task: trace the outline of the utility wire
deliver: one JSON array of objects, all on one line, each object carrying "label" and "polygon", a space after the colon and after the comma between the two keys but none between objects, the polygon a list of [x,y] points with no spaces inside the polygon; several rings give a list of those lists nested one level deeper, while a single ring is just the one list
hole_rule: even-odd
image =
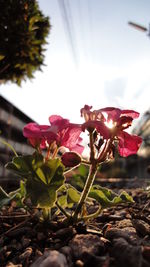
[{"label": "utility wire", "polygon": [[64,26],[65,29],[67,34],[70,45],[70,46],[72,53],[75,64],[77,67],[78,63],[76,49],[75,39],[73,27],[73,23],[71,11],[70,6],[68,0],[66,1],[66,5],[65,2],[65,0],[58,0],[59,8],[60,6],[60,11],[61,13]]}]

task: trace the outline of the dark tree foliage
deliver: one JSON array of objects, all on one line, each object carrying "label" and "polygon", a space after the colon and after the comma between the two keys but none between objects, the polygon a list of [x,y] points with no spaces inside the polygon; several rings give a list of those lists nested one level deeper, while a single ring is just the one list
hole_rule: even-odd
[{"label": "dark tree foliage", "polygon": [[5,82],[9,81],[14,82],[20,85],[22,80],[26,80],[28,78],[34,78],[33,73],[37,70],[41,70],[41,65],[43,65],[44,59],[44,46],[46,43],[46,38],[48,34],[50,27],[49,18],[44,16],[40,10],[38,4],[36,0],[0,0],[0,81]]}]

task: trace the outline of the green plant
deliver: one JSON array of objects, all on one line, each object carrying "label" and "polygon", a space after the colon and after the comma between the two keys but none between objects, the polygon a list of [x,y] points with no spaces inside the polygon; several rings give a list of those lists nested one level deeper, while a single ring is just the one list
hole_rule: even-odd
[{"label": "green plant", "polygon": [[[16,156],[6,165],[7,169],[15,172],[24,182],[20,183],[22,187],[16,191],[20,199],[30,199],[34,207],[41,208],[43,212],[43,218],[47,219],[51,218],[51,211],[55,209],[55,213],[62,212],[70,223],[75,223],[82,220],[87,220],[95,217],[100,213],[103,208],[111,207],[123,202],[133,202],[133,198],[124,191],[119,195],[110,190],[99,185],[93,185],[97,173],[100,165],[112,159],[114,154],[114,150],[118,149],[120,155],[125,157],[136,153],[142,141],[140,137],[126,133],[124,130],[130,126],[133,118],[138,117],[138,113],[131,110],[122,110],[114,108],[108,108],[92,111],[90,107],[86,105],[81,111],[81,115],[85,118],[85,122],[81,124],[70,123],[68,119],[64,119],[60,116],[54,115],[49,118],[50,125],[39,125],[35,123],[30,123],[25,126],[23,130],[24,135],[36,150],[32,155]],[[80,189],[80,192],[72,185],[65,182],[65,175],[79,166],[80,176],[76,176],[76,182]],[[89,134],[89,156],[85,159],[82,155],[84,148],[80,134],[85,131]],[[8,203],[11,199],[16,197],[16,192],[12,193],[8,194],[1,189],[1,193],[0,200],[1,206]],[[94,205],[95,201],[100,205],[95,213],[89,215],[86,209],[86,204]],[[85,184],[83,179],[77,179],[78,178],[85,177]],[[107,113],[107,118],[103,117]],[[109,127],[111,121],[111,129]],[[83,165],[87,166],[85,169]],[[74,212],[72,209],[74,206]]]}]

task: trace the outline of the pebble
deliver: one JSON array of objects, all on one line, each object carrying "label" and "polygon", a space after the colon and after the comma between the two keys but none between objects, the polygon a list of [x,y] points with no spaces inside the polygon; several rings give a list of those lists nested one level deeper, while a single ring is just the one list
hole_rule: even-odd
[{"label": "pebble", "polygon": [[24,260],[30,257],[33,251],[31,247],[27,247],[29,248],[26,248],[24,252],[20,255],[19,254],[19,259],[22,260]]},{"label": "pebble", "polygon": [[142,267],[142,258],[143,260],[141,248],[140,246],[133,246],[128,243],[125,239],[120,237],[121,238],[114,239],[113,242],[112,256],[116,259],[117,263],[117,266],[126,267]]},{"label": "pebble", "polygon": [[84,262],[80,260],[78,260],[75,262],[75,266],[78,267],[83,267],[84,266]]},{"label": "pebble", "polygon": [[132,243],[135,244],[137,239],[136,233],[135,229],[130,227],[129,229],[129,227],[126,229],[120,229],[113,227],[111,228],[107,228],[109,229],[105,231],[104,235],[106,239],[111,240],[119,238],[123,238],[127,241],[132,244]]},{"label": "pebble", "polygon": [[104,244],[103,242],[98,236],[90,234],[85,235],[83,234],[78,234],[69,242],[69,246],[71,247],[73,254],[76,259],[82,259],[82,255],[86,252],[90,254],[99,254],[99,252],[104,250]]},{"label": "pebble", "polygon": [[72,266],[72,251],[70,247],[69,246],[65,246],[61,248],[60,251],[62,253],[66,256],[67,262],[69,266]]},{"label": "pebble", "polygon": [[149,236],[150,232],[150,225],[144,221],[139,219],[134,219],[133,222],[133,224],[137,231],[143,236],[147,235],[148,234]]},{"label": "pebble", "polygon": [[51,251],[46,251],[43,256],[42,256],[35,261],[31,266],[32,267],[68,267],[67,261],[65,256],[61,253],[55,250]]},{"label": "pebble", "polygon": [[10,262],[5,266],[8,267],[22,267],[22,264],[16,264],[16,265],[11,262]]}]

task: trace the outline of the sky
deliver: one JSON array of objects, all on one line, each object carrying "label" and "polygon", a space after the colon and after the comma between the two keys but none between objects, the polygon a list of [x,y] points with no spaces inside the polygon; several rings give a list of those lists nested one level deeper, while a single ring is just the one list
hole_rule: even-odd
[{"label": "sky", "polygon": [[148,28],[150,21],[150,1],[148,0],[79,0],[40,0],[39,5],[44,14],[50,17],[50,22],[52,26],[47,41],[45,56],[45,62],[46,66],[42,67],[42,72],[39,71],[35,72],[35,78],[22,83],[21,87],[11,83],[4,84],[0,86],[0,94],[21,110],[33,120],[41,124],[48,124],[48,117],[53,114],[61,115],[63,117],[70,119],[71,122],[81,122],[80,113],[80,109],[86,104],[91,106],[95,109],[111,106],[127,109],[133,109],[137,111],[142,115],[150,106],[150,39],[147,33],[139,31],[128,25],[128,21],[133,21]]}]

